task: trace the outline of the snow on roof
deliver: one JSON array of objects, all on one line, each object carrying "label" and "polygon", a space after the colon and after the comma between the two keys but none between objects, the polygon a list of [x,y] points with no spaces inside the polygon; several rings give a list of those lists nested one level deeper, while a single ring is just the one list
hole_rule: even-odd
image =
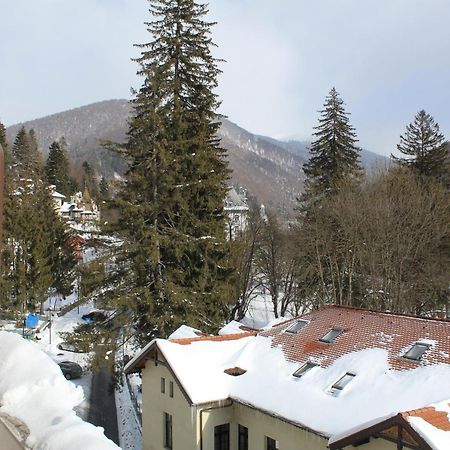
[{"label": "snow on roof", "polygon": [[18,335],[6,332],[0,332],[0,412],[5,413],[22,421],[31,430],[26,443],[31,447],[52,450],[112,450],[118,448],[115,444],[104,436],[102,428],[87,423],[77,416],[73,409],[77,405],[83,400],[83,390],[66,380],[57,364],[34,343],[24,340]]},{"label": "snow on roof", "polygon": [[60,210],[62,212],[68,212],[72,209],[76,208],[76,204],[74,203],[65,202],[61,205]]},{"label": "snow on roof", "polygon": [[[154,340],[127,367],[125,371],[144,366],[146,354],[156,345],[170,366],[192,403],[197,404],[222,400],[229,398],[249,404],[329,437],[377,418],[396,414],[400,411],[410,410],[450,397],[450,384],[443,381],[450,379],[450,362],[449,321],[428,319],[342,307],[327,307],[300,316],[307,324],[295,332],[286,331],[298,318],[281,323],[255,337],[250,332],[219,336],[210,336],[172,341]],[[404,358],[405,352],[416,342],[426,342],[430,347],[419,361],[411,361]],[[347,373],[355,375],[343,390],[335,390],[331,387]],[[323,343],[319,340],[332,328],[339,328],[342,332],[330,343]],[[300,377],[294,377],[293,373],[308,361],[318,364]],[[237,366],[247,371],[234,378],[223,371]]]},{"label": "snow on roof", "polygon": [[411,410],[406,412],[392,413],[386,416],[375,419],[347,430],[344,432],[333,436],[329,441],[329,446],[334,449],[343,447],[360,442],[362,438],[378,434],[379,437],[385,434],[392,436],[392,430],[397,428],[395,425],[403,426],[405,422],[417,433],[427,447],[436,450],[446,450],[450,448],[450,399],[435,404],[418,409]]},{"label": "snow on roof", "polygon": [[219,330],[218,334],[223,336],[224,335],[234,334],[241,333],[245,333],[249,331],[249,327],[248,327],[237,321],[233,320],[227,324]]},{"label": "snow on roof", "polygon": [[55,198],[61,198],[61,199],[66,197],[66,196],[56,191],[55,191],[53,192],[52,193],[52,197]]},{"label": "snow on roof", "polygon": [[449,449],[450,447],[450,400],[447,400],[428,407],[406,412],[401,414],[421,437],[429,444],[432,449],[440,450]]},{"label": "snow on roof", "polygon": [[186,325],[182,325],[172,333],[169,337],[169,339],[195,338],[204,334],[201,331]]},{"label": "snow on roof", "polygon": [[[446,364],[418,367],[414,370],[402,371],[391,370],[388,360],[388,350],[379,348],[370,348],[346,354],[338,358],[327,367],[316,367],[298,379],[291,374],[302,364],[287,360],[281,346],[273,347],[273,338],[260,336],[224,341],[198,340],[185,345],[163,340],[156,340],[159,349],[193,403],[198,404],[222,400],[229,398],[246,403],[280,416],[290,421],[328,436],[339,433],[356,425],[400,410],[411,409],[436,401],[450,395],[450,385],[442,381],[450,378],[450,366]],[[330,387],[348,371],[356,375],[349,385],[337,396],[330,395]],[[233,367],[239,367],[247,371],[244,375],[233,377],[223,371]]]}]

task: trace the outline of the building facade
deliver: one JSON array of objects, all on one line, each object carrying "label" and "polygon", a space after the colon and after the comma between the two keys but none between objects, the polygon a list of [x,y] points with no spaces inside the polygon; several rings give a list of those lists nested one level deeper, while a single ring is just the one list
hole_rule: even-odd
[{"label": "building facade", "polygon": [[[437,445],[425,437],[426,425],[419,429],[413,422],[399,422],[398,414],[450,397],[450,341],[450,322],[346,308],[328,307],[312,312],[257,333],[245,332],[222,336],[206,336],[188,339],[154,340],[125,367],[126,374],[141,370],[143,391],[143,450],[181,449],[186,450],[316,450],[329,448],[336,450],[354,446],[367,450],[450,448]],[[433,426],[446,426],[437,421]],[[450,445],[450,422],[448,440]]]}]

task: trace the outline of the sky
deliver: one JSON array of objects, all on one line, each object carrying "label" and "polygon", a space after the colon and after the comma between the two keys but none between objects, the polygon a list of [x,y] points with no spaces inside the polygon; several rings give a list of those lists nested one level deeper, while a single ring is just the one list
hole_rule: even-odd
[{"label": "sky", "polygon": [[[218,46],[214,54],[224,60],[218,93],[222,100],[221,112],[234,122],[252,132],[282,139],[310,140],[326,95],[334,85],[342,97],[363,148],[388,155],[395,150],[399,137],[421,108],[433,116],[450,139],[450,0],[210,0],[210,19],[218,22],[213,31],[213,37]],[[143,22],[149,20],[147,0],[0,0],[2,23],[0,30],[0,119],[6,126],[95,102],[115,98],[131,98],[130,88],[139,86],[141,81],[136,75],[137,65],[130,59],[139,55],[134,43],[148,42],[149,37]]]}]

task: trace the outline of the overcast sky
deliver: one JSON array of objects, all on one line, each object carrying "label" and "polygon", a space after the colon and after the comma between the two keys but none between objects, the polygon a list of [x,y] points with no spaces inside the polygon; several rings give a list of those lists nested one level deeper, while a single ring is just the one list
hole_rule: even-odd
[{"label": "overcast sky", "polygon": [[[450,0],[210,0],[211,18],[219,22],[213,32],[218,47],[217,56],[225,59],[219,92],[223,102],[221,110],[233,121],[252,132],[276,137],[309,140],[326,94],[334,85],[342,95],[363,147],[379,153],[389,154],[395,148],[399,135],[422,107],[433,115],[446,135],[450,137]],[[129,59],[138,54],[131,44],[148,40],[143,21],[148,19],[146,0],[0,0],[1,21],[0,32],[0,120],[9,125],[106,99],[130,97],[130,88],[141,83],[135,75],[136,65]]]}]

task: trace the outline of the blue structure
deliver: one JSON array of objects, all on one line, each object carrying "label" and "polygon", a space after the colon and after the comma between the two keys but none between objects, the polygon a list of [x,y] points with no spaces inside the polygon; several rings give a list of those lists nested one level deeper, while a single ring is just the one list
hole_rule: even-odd
[{"label": "blue structure", "polygon": [[29,313],[25,320],[25,327],[30,328],[36,328],[38,324],[39,320],[39,316],[40,315],[36,314]]}]

